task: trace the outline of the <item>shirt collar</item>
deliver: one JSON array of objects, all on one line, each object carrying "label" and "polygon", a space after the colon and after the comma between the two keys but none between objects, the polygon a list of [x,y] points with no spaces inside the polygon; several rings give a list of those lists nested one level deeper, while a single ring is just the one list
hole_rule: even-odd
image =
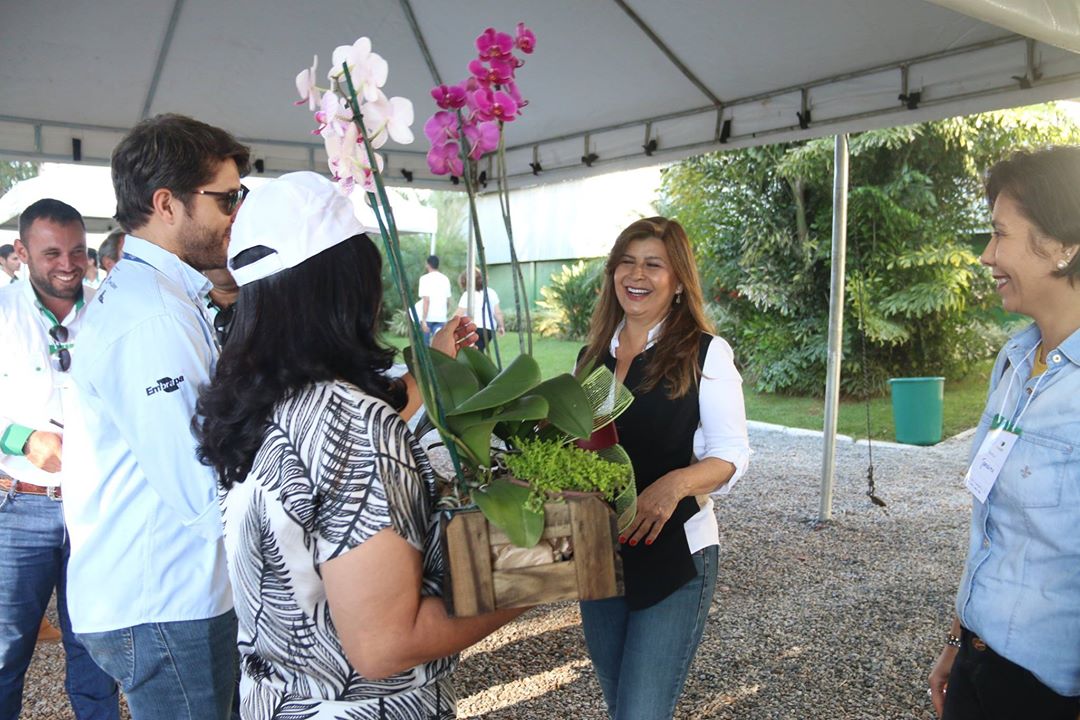
[{"label": "shirt collar", "polygon": [[[609,350],[612,357],[617,357],[616,351],[620,344],[619,337],[622,330],[626,324],[625,315],[616,328],[611,339],[609,346]],[[658,338],[666,316],[649,330],[646,343],[644,350],[647,350],[653,346]]]},{"label": "shirt collar", "polygon": [[65,325],[73,321],[75,317],[84,306],[87,299],[87,288],[83,285],[81,295],[75,302],[70,312],[63,318],[56,318],[51,311],[46,308],[39,298],[36,290],[30,280],[20,281],[20,288],[24,295],[39,312],[54,325],[58,324]]},{"label": "shirt collar", "polygon": [[[1030,373],[1034,358],[1033,349],[1043,340],[1037,324],[1033,323],[1012,337],[1006,345],[1006,354],[1009,359],[1010,365],[1023,375]],[[1069,359],[1073,364],[1080,365],[1080,330],[1077,330],[1062,342],[1056,349]],[[1049,351],[1056,348],[1045,348]]]},{"label": "shirt collar", "polygon": [[155,244],[129,234],[124,237],[123,254],[128,254],[149,265],[159,272],[183,285],[190,299],[194,302],[200,302],[207,296],[212,285],[207,277],[183,261],[179,257]]}]

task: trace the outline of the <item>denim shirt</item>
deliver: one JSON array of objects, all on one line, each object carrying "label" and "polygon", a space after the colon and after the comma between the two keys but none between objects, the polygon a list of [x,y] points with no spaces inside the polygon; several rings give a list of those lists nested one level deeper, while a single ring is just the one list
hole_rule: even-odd
[{"label": "denim shirt", "polygon": [[962,625],[981,637],[994,651],[1026,669],[1054,691],[1065,696],[1080,696],[1080,460],[1074,453],[1080,436],[1080,330],[1047,352],[1047,371],[1040,377],[1030,378],[1035,350],[1042,336],[1034,324],[1012,338],[1000,352],[991,377],[989,399],[974,437],[971,455],[975,456],[997,412],[1022,430],[985,503],[973,500],[969,549],[955,608]]}]

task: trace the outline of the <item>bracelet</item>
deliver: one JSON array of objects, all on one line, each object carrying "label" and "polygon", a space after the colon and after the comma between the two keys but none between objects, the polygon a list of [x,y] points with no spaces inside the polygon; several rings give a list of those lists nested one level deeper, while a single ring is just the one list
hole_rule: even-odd
[{"label": "bracelet", "polygon": [[955,635],[950,632],[946,633],[946,640],[945,645],[957,648],[962,648],[962,643],[961,638]]}]

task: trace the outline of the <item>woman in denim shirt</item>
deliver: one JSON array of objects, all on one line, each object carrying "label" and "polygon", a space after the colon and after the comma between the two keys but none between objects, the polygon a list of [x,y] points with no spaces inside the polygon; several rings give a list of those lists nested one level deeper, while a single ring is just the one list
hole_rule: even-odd
[{"label": "woman in denim shirt", "polygon": [[1009,340],[1000,353],[991,376],[989,400],[976,432],[967,483],[974,495],[969,547],[951,632],[929,678],[934,708],[947,720],[1026,718],[1076,720],[1080,711],[1080,462],[1080,321],[1080,147],[1057,147],[1034,152],[1018,152],[989,170],[986,193],[993,211],[993,237],[979,260],[990,268],[1005,310],[1030,316],[1035,322]]}]

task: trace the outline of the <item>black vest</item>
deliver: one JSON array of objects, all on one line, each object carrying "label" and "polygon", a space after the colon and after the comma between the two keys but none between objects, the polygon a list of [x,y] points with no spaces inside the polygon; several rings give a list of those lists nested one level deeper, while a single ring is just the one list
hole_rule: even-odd
[{"label": "black vest", "polygon": [[[649,392],[641,393],[637,388],[642,384],[647,366],[655,350],[655,345],[633,358],[623,383],[634,395],[634,401],[616,421],[619,441],[631,459],[635,474],[638,494],[669,471],[689,466],[693,456],[693,438],[700,421],[698,386],[693,383],[685,395],[674,400],[667,398],[665,382],[661,381]],[[647,546],[642,542],[635,546],[621,545],[627,605],[632,609],[642,609],[658,603],[697,575],[684,530],[684,523],[700,510],[693,496],[682,499],[654,542]],[[697,367],[702,368],[713,336],[701,333]],[[616,359],[608,353],[603,363],[614,373]]]}]

